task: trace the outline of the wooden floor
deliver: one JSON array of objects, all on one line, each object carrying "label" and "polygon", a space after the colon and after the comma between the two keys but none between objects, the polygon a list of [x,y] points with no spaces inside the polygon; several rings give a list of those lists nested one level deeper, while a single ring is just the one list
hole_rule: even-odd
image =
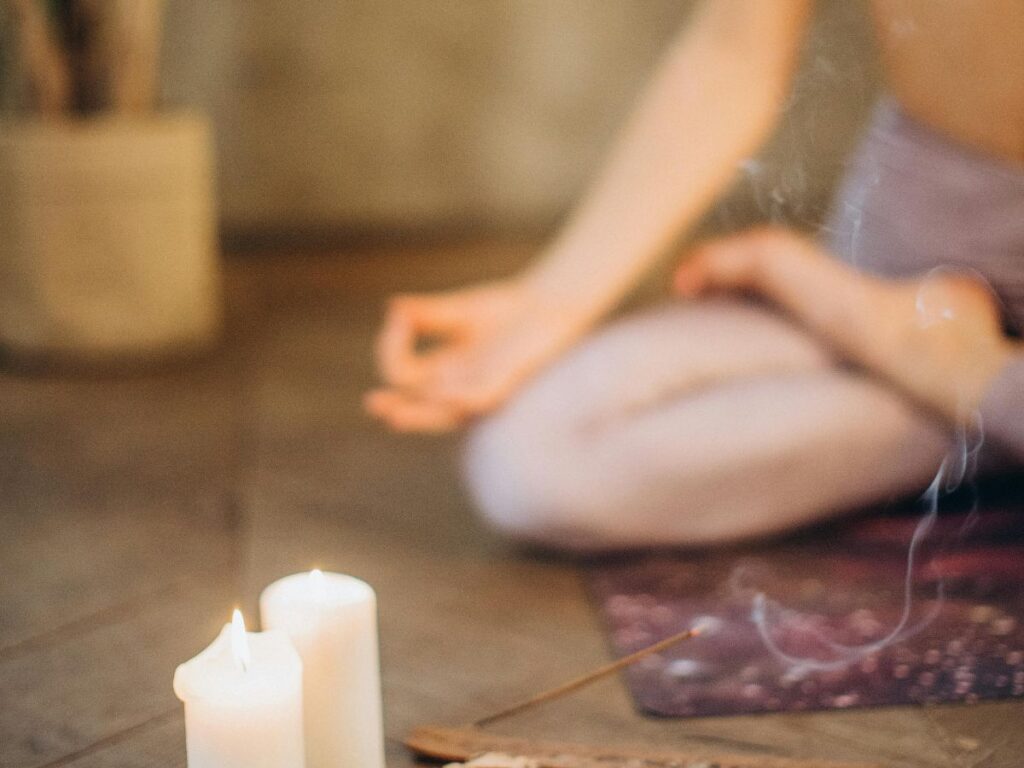
[{"label": "wooden floor", "polygon": [[[355,574],[375,586],[380,602],[388,761],[394,767],[412,763],[397,741],[410,727],[425,722],[459,724],[606,660],[606,648],[585,599],[577,566],[521,554],[481,528],[458,484],[456,440],[388,435],[361,415],[358,396],[373,380],[370,339],[388,290],[434,288],[506,271],[527,256],[525,245],[368,249],[340,255],[236,258],[228,262],[229,329],[223,350],[209,360],[167,372],[119,378],[97,376],[3,375],[0,381],[0,767],[184,766],[182,711],[171,690],[172,669],[208,643],[237,603],[253,618],[261,587],[280,575],[317,566]],[[672,721],[647,720],[635,714],[620,681],[612,680],[501,726],[506,734],[589,741],[627,741],[795,756],[870,759],[896,766],[1020,766],[1024,761],[1024,703]]]}]

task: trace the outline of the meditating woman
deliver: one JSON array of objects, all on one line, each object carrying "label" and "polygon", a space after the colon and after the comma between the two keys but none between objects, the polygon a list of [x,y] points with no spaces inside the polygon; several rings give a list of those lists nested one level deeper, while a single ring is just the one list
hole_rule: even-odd
[{"label": "meditating woman", "polygon": [[[811,0],[710,0],[676,42],[641,100],[611,160],[561,233],[530,268],[508,280],[437,295],[398,296],[391,301],[377,351],[385,387],[366,395],[367,410],[398,431],[442,431],[470,425],[464,463],[468,485],[484,515],[504,532],[525,539],[575,549],[714,543],[774,533],[924,488],[935,474],[957,428],[983,428],[992,457],[1024,462],[1024,348],[1010,336],[1024,327],[1024,4],[1017,0],[876,0],[871,4],[888,85],[835,204],[825,247],[783,230],[757,230],[705,245],[685,257],[673,283],[682,299],[591,331],[729,184],[740,162],[755,152],[770,133],[781,110],[812,8]],[[420,351],[421,336],[439,337],[442,343]]]}]

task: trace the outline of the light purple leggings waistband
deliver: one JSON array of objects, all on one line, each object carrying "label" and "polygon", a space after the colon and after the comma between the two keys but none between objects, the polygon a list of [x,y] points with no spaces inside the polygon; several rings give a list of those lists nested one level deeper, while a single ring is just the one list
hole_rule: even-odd
[{"label": "light purple leggings waistband", "polygon": [[895,101],[887,97],[878,104],[866,134],[839,189],[827,229],[826,239],[837,254],[865,271],[887,276],[913,276],[942,265],[973,270],[986,278],[1003,302],[1007,320],[1016,331],[1024,330],[1024,170],[949,139],[906,114]]}]

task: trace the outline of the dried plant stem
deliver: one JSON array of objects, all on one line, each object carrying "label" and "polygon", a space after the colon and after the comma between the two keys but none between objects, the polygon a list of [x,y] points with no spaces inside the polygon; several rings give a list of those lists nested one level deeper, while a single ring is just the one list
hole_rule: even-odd
[{"label": "dried plant stem", "polygon": [[644,658],[657,653],[685,640],[700,635],[700,628],[691,628],[649,646],[639,651],[604,665],[592,671],[558,686],[535,695],[493,714],[489,715],[474,722],[473,727],[482,727],[524,711],[577,690],[618,671]]},{"label": "dried plant stem", "polygon": [[105,55],[109,80],[108,86],[109,104],[116,113],[143,114],[152,111],[156,103],[160,43],[163,22],[164,0],[107,0],[105,17],[100,36],[105,45]]},{"label": "dried plant stem", "polygon": [[70,99],[72,82],[67,60],[59,44],[43,5],[35,0],[9,0],[17,32],[22,66],[29,81],[35,107],[41,115],[52,117],[60,116],[67,110]]}]

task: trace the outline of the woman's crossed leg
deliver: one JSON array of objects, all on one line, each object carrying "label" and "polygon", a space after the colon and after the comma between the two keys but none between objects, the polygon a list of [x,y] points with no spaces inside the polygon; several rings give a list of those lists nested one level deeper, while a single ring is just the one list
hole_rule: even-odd
[{"label": "woman's crossed leg", "polygon": [[923,489],[936,471],[948,445],[947,430],[886,385],[863,374],[836,366],[813,338],[760,306],[738,301],[716,300],[665,305],[614,323],[583,342],[534,379],[500,410],[473,428],[466,446],[465,471],[468,485],[484,516],[503,532],[523,540],[579,551],[650,545],[703,545],[776,533],[844,511]]}]

